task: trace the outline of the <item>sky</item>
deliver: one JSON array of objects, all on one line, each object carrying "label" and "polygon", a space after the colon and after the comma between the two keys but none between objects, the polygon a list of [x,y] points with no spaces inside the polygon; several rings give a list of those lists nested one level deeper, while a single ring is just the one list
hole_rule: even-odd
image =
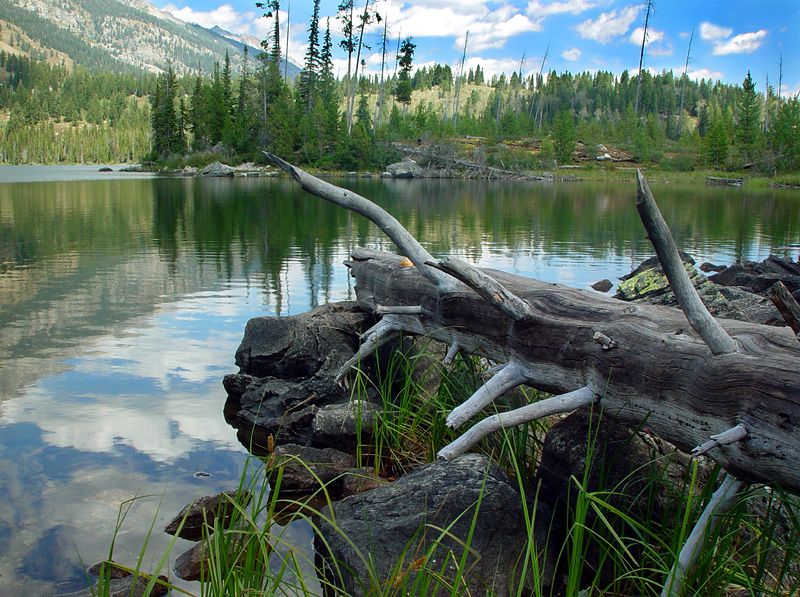
[{"label": "sky", "polygon": [[[412,37],[416,47],[414,65],[449,64],[458,73],[467,35],[466,70],[479,64],[488,75],[523,71],[524,77],[539,71],[544,60],[544,71],[609,71],[619,75],[625,70],[637,71],[647,3],[621,0],[418,0],[410,3],[399,0],[370,0],[388,24],[389,54],[395,56],[398,37]],[[685,68],[690,39],[692,40],[688,76],[740,84],[750,69],[758,91],[764,91],[767,77],[777,92],[781,55],[783,59],[782,95],[800,94],[800,0],[654,0],[648,28],[644,67],[656,73],[668,69],[681,74]],[[155,0],[156,5],[181,19],[210,27],[217,25],[232,32],[263,39],[273,26],[251,0]],[[311,0],[281,0],[281,27],[289,23],[289,58],[300,66],[307,47],[308,24],[313,4]],[[366,55],[367,72],[380,72],[380,44],[384,23],[370,25],[364,40],[373,47]],[[321,0],[321,30],[329,18],[334,39],[338,39],[337,0]],[[339,49],[335,54],[335,68],[341,77],[347,70],[346,55]],[[357,9],[363,10],[364,0],[356,0]],[[285,44],[285,27],[280,42]]]}]

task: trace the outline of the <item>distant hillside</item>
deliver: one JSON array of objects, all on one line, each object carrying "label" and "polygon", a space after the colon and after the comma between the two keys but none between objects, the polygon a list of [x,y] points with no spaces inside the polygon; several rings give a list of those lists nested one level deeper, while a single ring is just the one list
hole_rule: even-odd
[{"label": "distant hillside", "polygon": [[[177,74],[211,73],[214,62],[221,62],[227,50],[235,67],[239,64],[245,44],[253,57],[261,53],[256,40],[242,38],[219,28],[209,30],[198,25],[185,23],[158,9],[145,0],[0,0],[0,50],[68,66],[75,64],[94,70],[162,72],[170,60]],[[296,65],[289,63],[289,77],[294,77],[300,70]]]}]

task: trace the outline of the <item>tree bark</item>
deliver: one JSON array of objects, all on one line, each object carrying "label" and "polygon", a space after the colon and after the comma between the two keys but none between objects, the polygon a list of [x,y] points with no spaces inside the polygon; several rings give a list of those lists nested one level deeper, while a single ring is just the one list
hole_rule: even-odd
[{"label": "tree bark", "polygon": [[[526,368],[528,385],[560,395],[586,386],[601,397],[600,403],[608,414],[634,425],[645,423],[657,434],[686,452],[740,423],[748,432],[745,440],[713,448],[708,454],[735,476],[745,481],[774,484],[800,494],[800,387],[797,340],[789,329],[727,320],[717,320],[737,346],[738,352],[714,355],[678,309],[627,303],[586,291],[489,270],[482,270],[528,304],[531,316],[516,322],[465,286],[443,293],[413,268],[403,267],[400,256],[358,249],[348,263],[355,278],[357,297],[361,306],[374,312],[379,305],[420,305],[429,316],[395,316],[395,323],[408,333],[423,334],[499,362],[522,363]],[[597,331],[616,343],[610,348],[593,338]]]},{"label": "tree bark", "polygon": [[[739,480],[777,485],[800,494],[800,385],[799,349],[794,333],[789,329],[721,319],[699,322],[694,312],[703,306],[686,294],[688,314],[673,308],[627,303],[590,292],[492,270],[480,269],[456,259],[436,261],[394,218],[364,198],[324,182],[268,153],[271,162],[291,174],[304,189],[322,198],[365,215],[382,228],[410,258],[357,248],[347,264],[356,280],[357,299],[364,309],[386,316],[366,334],[355,364],[389,336],[402,332],[426,336],[452,345],[448,358],[457,350],[481,355],[506,366],[508,373],[478,392],[469,403],[455,410],[453,425],[463,423],[460,413],[472,414],[501,388],[523,383],[560,396],[581,389],[581,396],[603,408],[608,415],[635,426],[645,423],[655,433],[685,451],[705,452]],[[656,225],[642,215],[651,237],[669,235]],[[670,263],[668,244],[654,239],[660,258]],[[640,201],[653,199],[640,175]],[[523,410],[520,421],[539,415]],[[673,275],[683,267],[671,267]]]}]

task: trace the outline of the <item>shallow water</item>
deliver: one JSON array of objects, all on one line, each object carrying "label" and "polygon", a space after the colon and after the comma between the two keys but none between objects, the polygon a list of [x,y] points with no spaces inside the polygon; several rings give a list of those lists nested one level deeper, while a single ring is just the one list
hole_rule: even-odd
[{"label": "shallow water", "polygon": [[[353,298],[352,284],[342,263],[355,245],[392,251],[394,246],[362,218],[300,193],[287,179],[168,179],[74,167],[0,167],[0,595],[39,594],[80,587],[83,567],[107,555],[120,503],[135,496],[154,495],[135,502],[117,541],[117,559],[132,565],[151,520],[159,530],[190,499],[236,486],[246,454],[223,417],[222,375],[236,370],[232,359],[248,318],[259,315],[292,315],[329,301]],[[384,205],[436,255],[457,254],[478,264],[584,288],[603,278],[616,279],[652,253],[636,213],[634,185],[508,183],[468,181],[406,181],[348,179],[340,182]],[[739,258],[762,259],[772,251],[797,256],[800,239],[800,193],[657,184],[652,188],[680,246],[701,261],[729,263]],[[144,566],[158,556],[170,537],[156,531]],[[311,542],[307,528],[292,528],[298,545]],[[190,544],[180,540],[176,555]],[[199,470],[212,476],[194,477]]]}]

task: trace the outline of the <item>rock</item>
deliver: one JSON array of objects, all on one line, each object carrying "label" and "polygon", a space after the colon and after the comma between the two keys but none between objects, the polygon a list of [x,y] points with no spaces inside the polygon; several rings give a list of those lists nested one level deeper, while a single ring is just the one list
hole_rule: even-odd
[{"label": "rock", "polygon": [[[491,591],[493,595],[507,595],[518,572],[517,559],[526,544],[527,538],[520,497],[503,473],[483,455],[466,454],[450,462],[438,461],[420,468],[396,481],[325,507],[320,518],[319,529],[324,541],[315,536],[315,549],[325,562],[327,573],[338,570],[344,590],[350,595],[365,595],[371,591],[365,557],[369,554],[376,580],[384,586],[394,586],[399,594],[406,594],[402,586],[411,586],[417,571],[421,566],[442,576],[439,592],[450,595],[448,588],[456,576],[456,564],[464,552],[464,544],[470,534],[476,504],[480,504],[463,570],[464,594],[483,595]],[[437,593],[435,587],[427,587],[426,595]],[[402,561],[402,573],[399,577],[395,566]],[[447,534],[437,529],[448,529]],[[329,522],[333,517],[335,526]]]},{"label": "rock", "polygon": [[217,161],[209,164],[202,169],[201,174],[203,176],[214,177],[233,176],[234,172],[234,168]]},{"label": "rock", "polygon": [[383,171],[380,175],[381,178],[392,178],[392,174],[391,173],[387,171]]},{"label": "rock", "polygon": [[347,470],[342,481],[341,495],[344,497],[355,495],[378,488],[388,483],[388,481],[379,476],[370,468],[361,468]]},{"label": "rock", "polygon": [[[620,277],[620,280],[628,280],[648,270],[656,269],[661,271],[661,265],[657,256],[653,256],[643,261],[630,273],[624,276]],[[696,264],[692,256],[682,251],[678,251],[683,262],[692,265]]]},{"label": "rock", "polygon": [[[359,344],[359,337],[374,321],[372,316],[358,309],[354,303],[333,303],[294,317],[263,317],[250,320],[246,326],[244,338],[236,353],[236,362],[240,368],[240,374],[226,377],[224,384],[230,395],[225,407],[226,420],[238,430],[238,436],[243,445],[261,455],[268,454],[273,446],[290,443],[308,446],[314,442],[313,423],[319,408],[327,404],[344,403],[350,399],[350,392],[335,382],[336,375],[347,360],[353,356]],[[367,372],[371,369],[370,361],[361,365]]]},{"label": "rock", "polygon": [[377,419],[382,410],[376,404],[364,401],[349,401],[340,403],[324,405],[317,412],[314,418],[313,425],[314,444],[318,446],[354,447],[359,438],[362,443],[371,436]]},{"label": "rock", "polygon": [[244,393],[251,384],[259,379],[254,376],[243,374],[229,374],[224,376],[223,381],[223,386],[225,389],[229,396],[239,397]]},{"label": "rock", "polygon": [[711,272],[722,272],[728,267],[724,265],[715,265],[709,262],[703,262],[699,267],[700,270],[706,273]]},{"label": "rock", "polygon": [[201,579],[208,569],[208,545],[206,541],[201,541],[183,553],[176,560],[173,569],[176,576],[186,581],[196,581]]},{"label": "rock", "polygon": [[235,362],[241,373],[259,377],[271,376],[286,379],[295,379],[314,376],[325,364],[326,368],[341,366],[350,358],[359,345],[358,336],[374,323],[371,317],[351,302],[325,304],[309,312],[290,317],[261,317],[252,319],[247,323],[243,339],[236,352]]},{"label": "rock", "polygon": [[362,172],[361,178],[369,179],[373,178],[373,174],[370,172],[364,172],[363,174]]},{"label": "rock", "polygon": [[330,492],[337,496],[340,492],[342,477],[345,472],[356,467],[355,457],[351,455],[332,448],[318,448],[289,444],[276,447],[270,457],[268,464],[270,481],[274,485],[278,478],[280,469],[283,469],[280,478],[280,494],[307,494],[312,493],[319,489],[321,484],[325,484]]},{"label": "rock", "polygon": [[179,171],[179,175],[189,177],[195,176],[198,174],[198,170],[195,166],[186,165]]},{"label": "rock", "polygon": [[386,170],[391,174],[393,178],[411,178],[420,177],[422,174],[422,169],[414,160],[408,159],[401,162],[394,163],[387,166]]},{"label": "rock", "polygon": [[614,284],[608,279],[604,279],[592,285],[591,288],[597,291],[602,292],[606,292],[610,291]]},{"label": "rock", "polygon": [[[148,592],[146,590],[152,576],[141,572],[136,576],[112,562],[100,562],[86,571],[93,580],[92,585],[82,590],[62,595],[59,597],[93,597],[97,595],[104,595],[108,597],[159,597],[168,594],[168,587],[160,583],[154,583],[153,588]],[[104,589],[99,588],[97,581],[101,568],[104,564],[109,567],[108,582]],[[158,579],[164,583],[168,583],[169,579],[165,576],[159,574]]]},{"label": "rock", "polygon": [[[691,281],[712,316],[773,325],[782,325],[782,317],[769,299],[734,287],[727,288],[710,282],[715,276],[708,278],[698,273],[684,253],[684,263]],[[629,275],[622,278],[615,298],[628,301],[677,307],[677,302],[668,281],[656,259],[654,266],[648,269],[643,266],[654,261],[650,259],[644,262]]]},{"label": "rock", "polygon": [[98,169],[99,172],[113,172],[113,170],[112,168],[107,166],[103,166]]},{"label": "rock", "polygon": [[761,262],[752,262],[748,261],[734,264],[720,272],[709,277],[712,282],[719,285],[740,287],[755,293],[765,293],[776,281],[782,281],[787,288],[796,298],[800,297],[800,264],[774,255],[770,256]]},{"label": "rock", "polygon": [[[579,410],[553,425],[546,435],[540,463],[532,488],[539,487],[535,522],[537,533],[549,532],[545,561],[542,565],[544,571],[569,564],[558,553],[567,540],[570,512],[574,512],[578,491],[575,480],[583,484],[586,492],[603,491],[602,499],[638,521],[650,520],[667,525],[683,512],[682,493],[691,462],[689,456],[678,451],[675,447],[648,434],[646,430],[635,432],[596,411]],[[583,559],[584,581],[596,580],[597,569],[603,564],[597,546],[601,541],[593,541]],[[634,536],[635,532],[609,510],[603,510],[607,518],[613,519],[620,536]],[[604,533],[603,524],[590,508],[586,521],[587,528]],[[618,571],[611,569],[600,572],[600,583],[612,580]],[[711,467],[701,467],[700,477],[704,483]],[[556,569],[554,578],[561,578],[562,569]],[[634,556],[638,562],[638,552]]]},{"label": "rock", "polygon": [[358,176],[358,173],[354,171],[349,171],[346,173],[346,177],[350,178],[354,178]]},{"label": "rock", "polygon": [[204,530],[208,535],[212,532],[215,519],[221,517],[223,524],[227,526],[235,510],[234,503],[244,506],[249,503],[251,496],[249,492],[233,492],[225,492],[212,496],[206,496],[196,500],[185,506],[177,516],[165,527],[164,531],[169,534],[178,536],[191,541],[198,541],[203,538]]}]

